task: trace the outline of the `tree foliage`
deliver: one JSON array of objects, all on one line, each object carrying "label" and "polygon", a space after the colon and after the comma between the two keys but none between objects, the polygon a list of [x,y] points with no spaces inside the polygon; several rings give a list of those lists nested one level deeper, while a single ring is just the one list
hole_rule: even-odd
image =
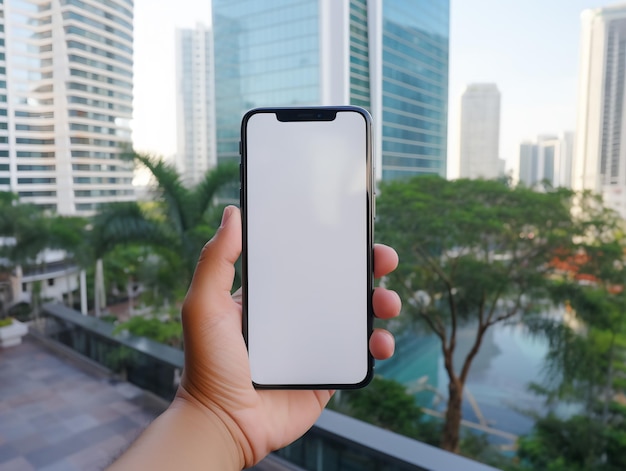
[{"label": "tree foliage", "polygon": [[17,195],[9,192],[0,192],[0,237],[4,238],[0,250],[0,255],[11,264],[18,265],[34,261],[39,253],[45,248],[47,243],[46,224],[43,211],[34,204],[26,204],[20,202]]},{"label": "tree foliage", "polygon": [[61,216],[45,211],[40,207],[34,204],[21,202],[16,194],[7,192],[0,192],[0,271],[10,272],[18,265],[24,268],[45,263],[41,256],[45,249],[56,249],[65,251],[66,260],[72,261],[80,266],[85,266],[89,261],[91,254],[91,246],[87,229],[87,220],[81,217]]},{"label": "tree foliage", "polygon": [[521,470],[536,470],[541,469],[559,471],[616,471],[626,469],[626,457],[623,452],[626,443],[624,439],[624,432],[618,433],[616,429],[603,427],[599,421],[583,415],[578,415],[565,419],[549,413],[546,417],[539,418],[534,426],[533,433],[519,440],[518,456]]},{"label": "tree foliage", "polygon": [[[539,309],[542,301],[549,298],[550,277],[554,271],[553,259],[571,252],[577,227],[571,211],[574,194],[570,190],[558,189],[536,192],[523,187],[514,188],[501,181],[465,180],[447,181],[437,177],[424,176],[405,181],[383,183],[378,203],[377,235],[398,251],[402,263],[387,281],[404,299],[404,316],[413,324],[432,331],[440,339],[445,368],[449,378],[447,411],[441,442],[443,449],[459,452],[461,411],[463,389],[474,359],[480,348],[485,332],[494,325]],[[458,331],[462,328],[474,328],[475,334],[472,348],[459,365],[454,360]]]},{"label": "tree foliage", "polygon": [[[439,418],[426,415],[417,404],[414,396],[407,391],[405,386],[396,381],[384,378],[376,375],[367,388],[356,390],[341,391],[341,404],[331,403],[331,407],[358,419],[431,445],[438,445],[440,436],[442,424]],[[487,463],[493,466],[502,467],[511,461],[502,455],[497,448],[490,444],[485,436],[468,432],[462,435],[460,446],[461,452],[466,457]]]},{"label": "tree foliage", "polygon": [[363,420],[378,426],[407,436],[414,437],[418,436],[418,423],[422,417],[422,412],[412,396],[406,392],[405,387],[397,382],[376,376],[372,381],[368,388],[348,393],[347,400],[352,416],[358,419]]},{"label": "tree foliage", "polygon": [[429,443],[434,443],[439,432],[440,424],[435,420],[428,420],[425,416],[412,395],[408,393],[403,385],[393,380],[386,379],[376,375],[367,388],[351,391],[342,391],[341,396],[341,404],[334,407],[358,419],[400,434]]},{"label": "tree foliage", "polygon": [[116,327],[115,333],[127,331],[134,335],[148,338],[158,342],[178,348],[182,348],[182,324],[178,318],[161,319],[153,317],[142,317],[138,316],[132,318]]},{"label": "tree foliage", "polygon": [[94,250],[99,258],[117,246],[127,244],[147,245],[154,248],[159,256],[171,263],[170,273],[175,273],[176,283],[187,282],[191,277],[197,258],[202,247],[213,234],[219,220],[216,199],[220,191],[233,185],[238,181],[239,173],[237,164],[223,164],[208,172],[199,184],[191,188],[185,186],[176,170],[173,166],[154,156],[133,152],[132,157],[136,162],[149,170],[155,180],[153,190],[155,197],[154,203],[118,203],[105,206],[94,219]]},{"label": "tree foliage", "polygon": [[626,367],[626,285],[624,222],[611,212],[599,206],[589,206],[582,216],[585,236],[580,238],[575,255],[563,261],[566,274],[553,285],[553,297],[569,306],[570,312],[566,322],[542,317],[528,320],[530,330],[543,333],[549,341],[549,352],[547,358],[548,381],[534,389],[544,395],[550,410],[554,410],[554,404],[568,402],[578,406],[578,413],[568,416],[562,416],[552,413],[538,419],[532,433],[520,440],[520,459],[527,469],[577,469],[610,471],[626,469],[626,459],[623,452],[626,446]]},{"label": "tree foliage", "polygon": [[62,249],[81,260],[88,258],[89,245],[86,232],[87,220],[81,217],[61,216],[44,211],[41,207],[34,204],[21,202],[16,194],[8,192],[0,192],[0,237],[12,239],[14,240],[1,245],[1,255],[16,264],[23,264],[34,263],[38,255],[45,249]]}]

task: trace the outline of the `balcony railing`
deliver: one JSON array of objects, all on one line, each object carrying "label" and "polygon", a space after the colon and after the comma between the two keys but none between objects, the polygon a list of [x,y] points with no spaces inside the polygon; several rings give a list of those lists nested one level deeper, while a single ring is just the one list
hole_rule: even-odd
[{"label": "balcony railing", "polygon": [[[312,429],[295,443],[275,453],[283,460],[293,464],[293,470],[357,471],[497,471],[490,467],[332,411],[325,410]],[[59,343],[116,373],[123,374],[128,381],[167,400],[173,398],[183,364],[183,352],[147,339],[127,334],[113,334],[114,326],[96,318],[83,315],[60,304],[48,304],[43,307],[41,318],[30,327],[40,335]]]},{"label": "balcony railing", "polygon": [[485,465],[369,424],[331,410],[325,410],[312,429],[300,439],[289,446],[276,452],[277,455],[308,470],[339,471],[497,471],[493,468]]},{"label": "balcony railing", "polygon": [[113,334],[115,326],[94,317],[84,315],[61,304],[45,304],[42,311],[41,319],[31,327],[46,337],[64,345],[121,376],[129,382],[149,391],[166,400],[171,400],[175,393],[184,361],[182,351],[145,338],[125,333]]}]

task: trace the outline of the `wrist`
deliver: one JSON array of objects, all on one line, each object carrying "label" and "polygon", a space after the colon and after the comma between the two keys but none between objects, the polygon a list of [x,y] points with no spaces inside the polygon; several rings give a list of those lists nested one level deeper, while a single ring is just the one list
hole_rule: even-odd
[{"label": "wrist", "polygon": [[234,470],[242,470],[245,466],[246,460],[237,429],[233,430],[232,420],[224,414],[210,408],[199,402],[182,388],[179,388],[175,398],[170,405],[167,412],[175,415],[178,420],[185,424],[188,433],[196,439],[200,438],[201,443],[208,456],[207,463],[214,463],[216,458],[220,458],[222,467],[215,469]]},{"label": "wrist", "polygon": [[245,465],[244,454],[238,442],[221,417],[184,394],[179,393],[165,412],[152,422],[126,452],[108,469],[112,471],[123,470],[148,469],[156,471],[178,469],[203,471],[207,470],[240,471]]}]

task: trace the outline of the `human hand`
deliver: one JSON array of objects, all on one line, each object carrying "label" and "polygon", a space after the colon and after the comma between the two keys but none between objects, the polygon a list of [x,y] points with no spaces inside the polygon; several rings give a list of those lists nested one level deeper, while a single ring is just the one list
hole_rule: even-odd
[{"label": "human hand", "polygon": [[[225,209],[221,226],[215,236],[204,247],[182,309],[185,347],[185,367],[180,387],[174,402],[196,409],[198,413],[209,415],[223,424],[233,440],[233,452],[237,453],[241,467],[254,465],[272,451],[287,445],[305,433],[314,423],[332,395],[333,391],[281,390],[256,390],[252,385],[246,347],[242,333],[242,313],[240,299],[230,293],[235,271],[234,264],[240,255],[242,242],[240,210],[232,206]],[[373,307],[377,317],[387,319],[397,316],[400,310],[400,299],[396,293],[379,287],[374,290]],[[370,350],[375,359],[387,359],[394,353],[394,338],[387,330],[375,329],[370,338]],[[378,244],[374,251],[376,277],[384,276],[396,268],[398,260],[395,250]]]}]

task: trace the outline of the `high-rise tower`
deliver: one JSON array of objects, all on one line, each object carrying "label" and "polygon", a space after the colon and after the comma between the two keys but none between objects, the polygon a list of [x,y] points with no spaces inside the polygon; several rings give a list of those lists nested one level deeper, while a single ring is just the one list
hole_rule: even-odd
[{"label": "high-rise tower", "polygon": [[120,158],[131,141],[130,122],[132,114],[133,60],[133,0],[50,0],[5,0],[0,6],[3,11],[4,34],[0,33],[5,49],[0,55],[0,93],[6,100],[0,100],[0,189],[17,193],[23,201],[32,202],[63,214],[91,214],[102,203],[135,199],[132,183],[133,164]]},{"label": "high-rise tower", "polygon": [[207,171],[215,166],[217,162],[215,136],[214,70],[213,65],[213,43],[211,29],[199,24],[195,29],[180,29],[176,31],[177,141],[176,164],[186,184],[192,185],[200,182]]},{"label": "high-rise tower", "polygon": [[287,0],[279,3],[236,0],[213,0],[217,149],[218,159],[238,158],[239,129],[241,116],[247,109],[260,106],[326,105],[356,104],[367,108],[374,117],[378,178],[396,178],[425,173],[446,176],[449,9],[449,0]]},{"label": "high-rise tower", "polygon": [[571,188],[572,161],[574,136],[573,132],[564,132],[559,136],[548,135],[538,136],[536,142],[526,141],[520,144],[519,159],[519,181],[529,187],[533,187],[546,183],[554,187]]},{"label": "high-rise tower", "polygon": [[504,161],[499,156],[500,106],[500,92],[495,84],[472,84],[467,86],[461,98],[460,151],[459,157],[460,163],[460,178],[484,178],[491,179],[504,175]]},{"label": "high-rise tower", "polygon": [[582,15],[582,35],[578,98],[578,113],[572,184],[574,189],[588,189],[602,194],[606,203],[626,217],[626,79],[626,5],[584,11]]}]

